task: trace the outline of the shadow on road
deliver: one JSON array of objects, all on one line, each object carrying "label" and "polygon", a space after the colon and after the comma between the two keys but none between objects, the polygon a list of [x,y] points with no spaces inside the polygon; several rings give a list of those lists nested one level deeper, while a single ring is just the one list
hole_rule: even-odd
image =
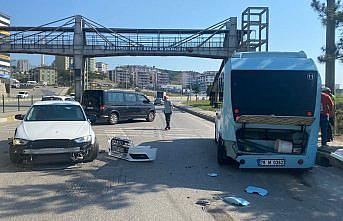
[{"label": "shadow on road", "polygon": [[[192,139],[159,140],[140,144],[158,148],[157,159],[153,162],[129,162],[109,157],[105,154],[100,154],[95,163],[81,164],[74,169],[62,170],[42,170],[34,173],[35,178],[21,184],[13,184],[0,188],[1,198],[0,218],[9,218],[15,216],[48,212],[53,212],[57,214],[80,210],[89,206],[96,206],[108,210],[113,210],[131,206],[130,195],[135,195],[165,191],[176,188],[189,189],[196,191],[208,190],[208,197],[212,200],[214,196],[240,196],[250,201],[251,207],[241,207],[225,206],[224,211],[238,213],[259,219],[272,220],[296,220],[300,219],[313,220],[339,220],[342,213],[343,197],[336,193],[343,193],[343,186],[335,185],[336,190],[331,192],[327,189],[337,177],[323,177],[318,179],[314,174],[319,173],[317,167],[313,171],[303,175],[285,170],[244,170],[231,166],[218,166],[216,162],[216,151],[214,142],[210,139]],[[3,147],[4,141],[1,141],[1,172],[3,177],[4,173],[17,173],[22,171],[10,164]],[[265,197],[247,194],[243,191],[247,185],[253,185],[265,188],[269,191],[269,195]],[[220,175],[214,178],[206,175],[211,172],[215,172]],[[48,182],[43,183],[39,180],[43,177],[49,177]]]}]

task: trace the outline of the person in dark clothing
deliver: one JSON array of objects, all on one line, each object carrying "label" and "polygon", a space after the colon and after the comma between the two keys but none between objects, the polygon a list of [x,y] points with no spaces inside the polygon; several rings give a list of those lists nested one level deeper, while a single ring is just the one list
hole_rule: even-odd
[{"label": "person in dark clothing", "polygon": [[166,95],[164,98],[164,112],[165,116],[166,124],[165,130],[170,130],[170,122],[173,108],[173,104],[172,103],[168,98]]},{"label": "person in dark clothing", "polygon": [[323,92],[321,94],[321,106],[320,119],[321,137],[321,142],[322,146],[326,146],[327,144],[328,135],[329,117],[332,114],[334,105],[332,100],[330,96],[327,94]]}]

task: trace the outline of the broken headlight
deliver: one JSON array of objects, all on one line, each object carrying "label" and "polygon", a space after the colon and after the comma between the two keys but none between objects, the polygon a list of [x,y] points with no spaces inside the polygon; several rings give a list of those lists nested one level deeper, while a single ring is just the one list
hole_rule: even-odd
[{"label": "broken headlight", "polygon": [[24,139],[18,138],[13,138],[12,143],[12,145],[15,145],[13,146],[18,145],[26,145],[29,141]]},{"label": "broken headlight", "polygon": [[74,139],[74,142],[78,143],[82,143],[91,142],[92,138],[92,136],[90,135],[86,136],[85,136]]}]

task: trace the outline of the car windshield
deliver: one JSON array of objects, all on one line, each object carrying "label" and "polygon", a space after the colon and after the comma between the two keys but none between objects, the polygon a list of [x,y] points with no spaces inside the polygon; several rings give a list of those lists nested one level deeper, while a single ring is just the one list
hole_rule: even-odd
[{"label": "car windshield", "polygon": [[27,92],[20,91],[19,94],[25,94]]},{"label": "car windshield", "polygon": [[83,112],[80,106],[74,105],[34,105],[29,111],[26,117],[25,121],[84,121],[86,120]]}]

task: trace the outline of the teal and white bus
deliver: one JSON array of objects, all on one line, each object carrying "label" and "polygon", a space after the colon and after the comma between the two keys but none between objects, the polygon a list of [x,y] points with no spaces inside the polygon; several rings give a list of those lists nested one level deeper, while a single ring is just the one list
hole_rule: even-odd
[{"label": "teal and white bus", "polygon": [[223,83],[223,97],[222,106],[217,114],[215,126],[215,139],[217,143],[217,159],[220,164],[230,161],[236,161],[241,168],[310,168],[314,165],[316,156],[319,125],[321,80],[314,62],[306,56],[305,52],[246,52],[235,54],[227,63],[221,76]]}]

